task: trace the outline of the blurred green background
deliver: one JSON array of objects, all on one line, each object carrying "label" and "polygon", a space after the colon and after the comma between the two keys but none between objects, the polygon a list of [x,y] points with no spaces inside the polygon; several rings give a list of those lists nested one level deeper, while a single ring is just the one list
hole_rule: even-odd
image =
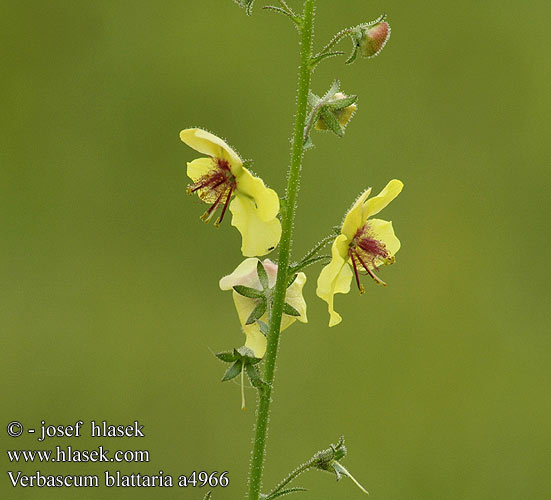
[{"label": "blurred green background", "polygon": [[[241,413],[238,385],[218,382],[225,368],[211,354],[243,343],[230,294],[219,291],[217,281],[241,262],[239,233],[227,223],[218,231],[199,222],[204,205],[186,194],[185,163],[199,156],[177,139],[181,128],[200,125],[228,139],[245,158],[255,159],[255,171],[281,194],[284,188],[295,99],[298,36],[286,19],[256,8],[252,19],[229,0],[128,1],[21,0],[3,2],[0,17],[1,172],[0,305],[2,396],[2,499],[203,498],[204,489],[12,489],[6,470],[52,474],[101,474],[105,469],[147,473],[188,474],[194,470],[230,470],[230,488],[215,491],[214,499],[243,499],[254,418],[254,392],[248,391],[249,411]],[[370,185],[378,192],[394,176],[406,182],[403,194],[380,215],[393,221],[402,246],[397,263],[380,273],[392,285],[384,289],[366,281],[367,293],[336,297],[344,323],[330,330],[325,304],[314,295],[318,268],[311,269],[306,287],[310,324],[293,326],[282,338],[264,484],[273,486],[286,472],[344,434],[350,451],[343,464],[370,490],[371,498],[389,500],[437,500],[548,499],[551,495],[551,341],[549,329],[549,262],[549,217],[551,77],[548,49],[549,2],[476,1],[428,3],[403,1],[318,0],[316,35],[318,47],[340,29],[388,13],[393,37],[381,56],[345,67],[343,59],[330,60],[314,73],[313,90],[320,95],[337,76],[345,92],[360,94],[359,110],[342,141],[324,133],[313,137],[317,147],[306,156],[293,246],[297,258],[338,222],[359,191]],[[120,466],[9,464],[5,449],[48,448],[59,444],[77,448],[150,449],[151,463]],[[145,440],[56,439],[42,445],[29,435],[9,439],[4,428],[12,419],[36,428],[42,419],[53,424],[73,424],[77,419],[145,424]],[[296,483],[310,488],[304,499],[362,499],[352,482],[313,472]]]}]

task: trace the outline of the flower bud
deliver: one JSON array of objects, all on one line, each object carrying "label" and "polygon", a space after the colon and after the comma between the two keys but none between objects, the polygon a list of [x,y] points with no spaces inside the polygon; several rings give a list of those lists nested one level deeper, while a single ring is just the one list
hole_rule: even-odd
[{"label": "flower bud", "polygon": [[339,103],[347,104],[348,96],[341,92],[337,92],[328,102],[328,105],[320,115],[315,125],[315,130],[325,130],[332,129],[331,125],[328,121],[327,112],[330,112],[336,119],[341,128],[344,129],[351,119],[357,109],[357,105],[353,102],[350,104],[340,108]]},{"label": "flower bud", "polygon": [[388,24],[383,17],[371,24],[367,25],[361,27],[361,37],[358,41],[359,51],[362,56],[368,58],[374,57],[380,53],[389,39],[391,31],[389,24]]}]

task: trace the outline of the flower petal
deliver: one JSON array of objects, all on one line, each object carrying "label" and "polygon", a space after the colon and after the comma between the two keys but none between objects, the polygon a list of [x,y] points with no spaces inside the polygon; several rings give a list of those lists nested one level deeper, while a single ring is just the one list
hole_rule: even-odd
[{"label": "flower petal", "polygon": [[257,208],[253,200],[236,191],[236,195],[230,204],[229,208],[233,215],[232,221],[232,225],[238,229],[242,236],[242,245],[241,250],[244,256],[261,256],[270,252],[278,245],[281,235],[281,226],[280,221],[276,218],[269,220],[263,220],[259,217]]},{"label": "flower petal", "polygon": [[[260,330],[258,323],[246,325],[246,322],[253,310],[257,306],[257,301],[243,296],[234,291],[232,292],[235,307],[238,314],[239,321],[246,336],[247,337],[245,345],[253,350],[257,358],[263,358],[266,348],[266,339]],[[265,322],[267,322],[267,312],[260,319]],[[258,259],[246,259],[251,260],[258,261]]]},{"label": "flower petal", "polygon": [[362,219],[363,207],[364,202],[371,192],[371,188],[368,188],[359,196],[347,213],[344,220],[341,231],[349,240],[353,239],[358,229],[362,226],[365,221]]},{"label": "flower petal", "polygon": [[[258,290],[263,290],[258,277],[257,266],[259,259],[252,257],[244,260],[231,274],[224,277],[220,280],[219,285],[222,290],[230,290],[237,285],[241,285],[257,289]],[[268,259],[266,259],[262,262],[267,273],[270,287],[273,287],[276,281],[278,266]]]},{"label": "flower petal", "polygon": [[[385,247],[389,254],[391,259],[398,251],[401,245],[399,240],[396,236],[391,222],[378,219],[370,219],[368,222],[369,231],[373,238],[384,243]],[[380,265],[386,263],[382,258],[375,262],[376,265]]]},{"label": "flower petal", "polygon": [[377,196],[371,198],[364,204],[363,213],[363,224],[370,217],[378,213],[400,194],[404,185],[400,180],[392,179]]},{"label": "flower petal", "polygon": [[[245,325],[250,315],[253,311],[258,303],[258,301],[241,295],[234,291],[233,290],[232,294],[235,306],[239,319],[241,325],[246,332],[251,329],[260,331],[258,324],[254,323],[247,325]],[[265,323],[267,319],[267,314],[265,313],[261,318]]]},{"label": "flower petal", "polygon": [[198,181],[202,177],[209,173],[216,166],[211,158],[200,158],[187,163],[187,174],[192,180],[194,182]]},{"label": "flower petal", "polygon": [[307,323],[308,322],[306,313],[307,307],[302,291],[307,279],[304,273],[300,271],[291,286],[288,287],[285,301],[297,310],[301,315],[297,317],[283,315],[281,325],[281,331],[284,330],[297,320],[303,323]]},{"label": "flower petal", "polygon": [[316,294],[323,300],[327,302],[330,316],[329,327],[334,326],[341,322],[342,318],[334,309],[334,295],[338,293],[348,293],[350,290],[350,285],[353,275],[352,271],[345,258],[342,255],[347,245],[347,236],[341,233],[335,240],[332,247],[332,259],[330,263],[322,269],[318,279]]},{"label": "flower petal", "polygon": [[230,290],[237,285],[242,285],[261,290],[260,282],[258,280],[256,268],[258,260],[257,258],[249,258],[241,262],[237,268],[229,275],[222,278],[219,283],[221,290]]},{"label": "flower petal", "polygon": [[277,265],[270,260],[266,258],[263,262],[264,267],[268,276],[269,286],[271,288],[275,285],[277,277],[278,267]]},{"label": "flower petal", "polygon": [[[233,174],[236,175],[242,167],[242,161],[238,154],[223,140],[207,131],[197,128],[191,128],[180,131],[180,137],[183,142],[197,151],[212,157],[225,159],[229,162]],[[234,167],[236,170],[234,173]]]},{"label": "flower petal", "polygon": [[257,326],[258,331],[254,330],[249,331],[245,330],[246,335],[246,339],[245,346],[249,348],[253,351],[256,358],[263,358],[266,351],[267,343],[267,339],[260,331]]},{"label": "flower petal", "polygon": [[250,171],[243,167],[236,180],[237,184],[237,190],[243,194],[248,196],[254,200],[256,204],[258,216],[261,220],[268,221],[274,219],[279,212],[280,205],[277,193],[273,190],[266,187],[262,179],[252,175]]}]

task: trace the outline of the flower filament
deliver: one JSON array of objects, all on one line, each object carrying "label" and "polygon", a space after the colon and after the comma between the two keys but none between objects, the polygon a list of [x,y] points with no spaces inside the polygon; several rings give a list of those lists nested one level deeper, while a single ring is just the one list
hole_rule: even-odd
[{"label": "flower filament", "polygon": [[366,291],[360,281],[359,276],[362,269],[378,284],[386,285],[388,284],[378,277],[374,272],[379,267],[375,264],[382,261],[385,265],[393,262],[394,258],[390,256],[385,244],[381,241],[376,239],[371,232],[368,222],[365,225],[358,229],[354,237],[349,246],[348,254],[352,264],[357,285],[361,295]]},{"label": "flower filament", "polygon": [[213,218],[219,206],[223,207],[220,215],[214,226],[218,227],[222,221],[226,212],[233,193],[237,186],[236,177],[232,174],[228,160],[220,158],[212,158],[214,168],[200,178],[194,183],[188,186],[187,192],[191,195],[197,191],[200,198],[211,205],[207,211],[200,217],[205,223],[209,223]]}]

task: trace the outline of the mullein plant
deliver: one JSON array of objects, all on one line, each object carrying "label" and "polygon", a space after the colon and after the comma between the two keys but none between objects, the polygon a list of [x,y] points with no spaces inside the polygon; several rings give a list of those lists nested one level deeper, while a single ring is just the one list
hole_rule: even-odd
[{"label": "mullein plant", "polygon": [[[217,227],[231,214],[231,223],[241,234],[241,252],[246,259],[233,271],[220,279],[219,285],[222,290],[231,291],[239,322],[245,337],[245,345],[217,354],[218,359],[229,364],[222,381],[240,378],[243,410],[245,406],[244,382],[246,377],[258,393],[255,432],[250,468],[247,499],[252,500],[269,500],[304,491],[302,487],[292,486],[291,482],[304,472],[314,470],[329,472],[339,479],[349,477],[364,494],[365,489],[341,463],[347,453],[343,438],[317,453],[292,471],[271,491],[261,492],[268,424],[280,334],[296,322],[307,323],[307,307],[302,292],[307,280],[305,270],[315,264],[323,265],[317,279],[317,294],[328,306],[330,328],[343,321],[334,308],[334,295],[348,293],[354,280],[360,293],[364,293],[363,274],[379,285],[387,285],[379,276],[379,268],[393,263],[400,246],[391,222],[375,218],[402,190],[403,183],[391,179],[378,195],[371,196],[371,188],[364,189],[346,213],[341,224],[298,261],[291,260],[291,248],[298,190],[304,152],[312,147],[314,131],[326,131],[343,138],[347,126],[357,110],[357,95],[344,93],[337,79],[321,97],[311,92],[311,79],[314,68],[328,59],[346,54],[334,48],[344,39],[351,39],[352,51],[345,63],[352,64],[358,57],[371,58],[379,54],[389,40],[390,28],[385,16],[338,32],[318,53],[313,50],[314,15],[316,0],[303,0],[302,12],[295,12],[286,1],[280,0],[278,5],[264,6],[268,10],[286,16],[300,33],[300,67],[291,155],[285,196],[281,198],[248,168],[249,164],[222,139],[204,129],[190,128],[180,131],[181,140],[202,155],[187,164],[187,174],[191,180],[187,193],[198,196],[208,206],[200,219]],[[233,0],[250,15],[255,0]],[[260,259],[279,246],[277,259]],[[322,252],[330,243],[331,255]]]}]

